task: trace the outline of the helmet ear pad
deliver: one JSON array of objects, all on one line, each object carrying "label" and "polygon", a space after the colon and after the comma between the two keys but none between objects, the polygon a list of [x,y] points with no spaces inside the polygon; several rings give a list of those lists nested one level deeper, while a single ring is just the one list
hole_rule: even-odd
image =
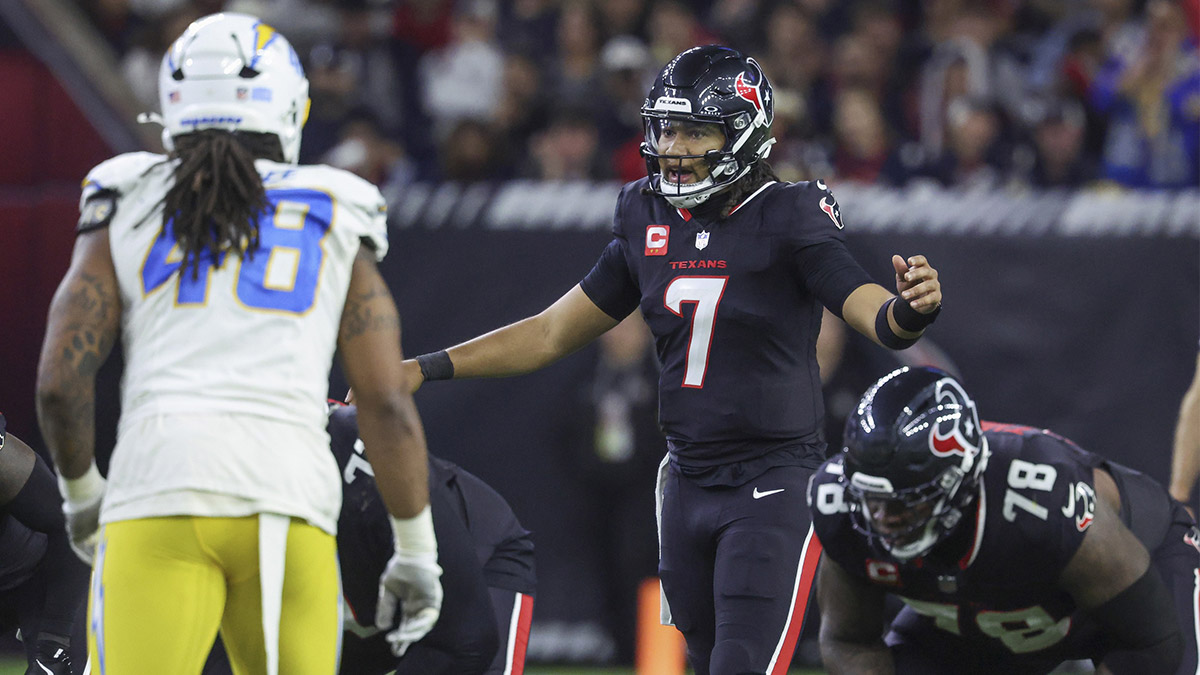
[{"label": "helmet ear pad", "polygon": [[[679,208],[692,208],[725,189],[747,174],[753,166],[768,155],[772,142],[773,97],[771,86],[755,60],[727,47],[708,45],[683,51],[662,69],[650,90],[642,109],[645,137],[641,150],[646,162],[651,189]],[[664,119],[722,124],[726,140],[722,149],[709,151],[703,157],[711,169],[709,179],[689,184],[678,184],[663,180],[659,164],[658,146],[659,122]]]}]

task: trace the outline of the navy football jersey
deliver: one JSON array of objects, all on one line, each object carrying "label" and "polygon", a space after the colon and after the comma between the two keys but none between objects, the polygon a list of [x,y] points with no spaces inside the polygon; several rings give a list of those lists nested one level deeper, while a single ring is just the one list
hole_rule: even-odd
[{"label": "navy football jersey", "polygon": [[[376,486],[371,468],[364,454],[364,446],[358,435],[355,407],[341,406],[331,411],[328,428],[332,449],[343,478],[343,500],[338,522],[337,544],[344,594],[358,624],[370,626],[374,621],[379,578],[394,549],[388,513]],[[532,535],[522,527],[503,498],[478,478],[454,464],[431,455],[429,459],[430,498],[432,503],[449,505],[467,525],[487,585],[532,595],[535,587]],[[443,513],[434,513],[435,531]]]},{"label": "navy football jersey", "polygon": [[660,365],[660,421],[675,459],[684,467],[700,468],[755,459],[781,449],[795,449],[812,458],[822,457],[821,431],[824,412],[815,349],[823,305],[839,315],[849,293],[872,280],[845,249],[838,204],[822,182],[768,183],[741,203],[726,219],[706,218],[670,206],[663,197],[643,193],[647,178],[626,185],[619,197],[613,227],[614,238],[580,286],[590,299],[611,317],[620,320],[639,306],[655,338]]},{"label": "navy football jersey", "polygon": [[965,512],[962,526],[925,556],[904,563],[854,529],[846,508],[842,475],[842,455],[828,460],[813,477],[809,492],[815,530],[827,554],[852,576],[897,594],[912,610],[929,618],[935,627],[977,642],[980,649],[1047,658],[1070,659],[1103,652],[1098,625],[1078,610],[1069,594],[1057,588],[1057,580],[1081,544],[1096,511],[1092,469],[1104,460],[1049,432],[1016,426],[984,423],[990,453],[978,499]]}]

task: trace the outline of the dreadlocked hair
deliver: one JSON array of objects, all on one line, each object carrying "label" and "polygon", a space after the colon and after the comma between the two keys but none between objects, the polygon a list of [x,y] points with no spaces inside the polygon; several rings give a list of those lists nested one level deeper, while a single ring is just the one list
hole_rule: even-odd
[{"label": "dreadlocked hair", "polygon": [[733,184],[723,195],[725,199],[719,214],[722,220],[729,216],[731,211],[739,205],[749,196],[768,182],[780,180],[768,162],[759,159],[751,168],[747,174]]},{"label": "dreadlocked hair", "polygon": [[234,132],[217,129],[205,129],[175,137],[171,159],[178,159],[173,172],[173,183],[164,198],[163,228],[173,221],[174,236],[183,256],[180,273],[190,268],[193,279],[197,279],[202,257],[209,255],[216,261],[224,253],[234,253],[240,258],[250,257],[260,244],[257,218],[268,206],[265,190],[254,164],[256,157],[283,162],[282,149],[278,137],[273,134]]}]

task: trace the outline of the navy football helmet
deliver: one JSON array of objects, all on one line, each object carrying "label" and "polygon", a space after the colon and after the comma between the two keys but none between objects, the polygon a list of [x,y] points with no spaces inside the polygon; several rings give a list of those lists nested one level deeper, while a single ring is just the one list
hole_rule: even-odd
[{"label": "navy football helmet", "polygon": [[[681,53],[665,66],[656,79],[641,110],[646,135],[640,150],[646,161],[651,188],[678,208],[692,208],[704,202],[712,195],[728,187],[748,173],[754,164],[768,156],[772,143],[773,97],[771,85],[757,62],[733,49],[714,45],[690,48]],[[703,155],[661,155],[658,149],[663,127],[670,121],[720,124],[725,136],[725,145],[719,150],[712,150]],[[661,156],[672,160],[703,159],[709,166],[710,176],[696,183],[673,182],[662,175],[659,163]]]},{"label": "navy football helmet", "polygon": [[956,529],[963,519],[965,508],[976,499],[989,453],[975,404],[955,378],[937,369],[903,367],[882,378],[871,387],[848,418],[844,432],[843,469],[851,520],[855,528],[903,561],[922,556]]}]

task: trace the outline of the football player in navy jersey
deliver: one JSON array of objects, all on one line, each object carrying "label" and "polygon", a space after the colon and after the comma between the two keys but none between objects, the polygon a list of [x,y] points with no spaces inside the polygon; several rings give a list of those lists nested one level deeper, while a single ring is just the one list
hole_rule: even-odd
[{"label": "football player in navy jersey", "polygon": [[809,476],[824,458],[823,407],[815,349],[823,305],[873,341],[897,350],[913,344],[937,314],[942,296],[937,274],[923,256],[892,257],[898,297],[874,282],[846,250],[839,206],[824,182],[780,183],[764,161],[771,147],[772,89],[758,63],[735,50],[705,45],[680,53],[660,72],[642,108],[648,177],[626,185],[618,197],[612,240],[586,278],[543,312],[465,343],[406,362],[413,383],[436,379],[509,376],[534,371],[584,346],[639,307],[654,336],[660,365],[659,410],[669,450],[659,470],[660,576],[665,596],[664,618],[683,632],[696,675],[786,672],[801,628],[820,548],[811,534],[804,495]]},{"label": "football player in navy jersey", "polygon": [[6,434],[6,420],[0,413],[0,630],[8,631],[15,627],[21,631],[30,673],[64,675],[83,672],[87,659],[83,606],[87,590],[87,568],[71,552],[55,478],[47,464],[26,444],[12,434]]},{"label": "football player in navy jersey", "polygon": [[439,542],[439,557],[445,594],[440,619],[424,638],[413,643],[398,660],[375,625],[378,579],[393,548],[388,516],[358,434],[357,409],[353,406],[337,406],[331,413],[329,427],[331,447],[343,477],[343,502],[338,524],[338,550],[344,596],[351,614],[345,623],[354,636],[345,637],[340,672],[355,675],[381,675],[395,671],[395,675],[499,675],[522,672],[531,622],[536,581],[532,535],[522,527],[505,499],[483,481],[451,462],[429,456],[429,487],[434,528]]},{"label": "football player in navy jersey", "polygon": [[[373,625],[378,601],[378,579],[393,549],[392,530],[358,431],[357,408],[330,401],[329,431],[333,453],[343,480],[343,499],[338,521],[337,550],[346,610],[340,672],[349,675],[505,675],[522,672],[531,622],[536,581],[532,535],[523,528],[504,498],[479,478],[448,461],[429,455],[429,490],[444,591],[440,618],[431,631],[397,656],[385,635]],[[204,675],[228,675],[232,672],[223,653],[216,651],[206,666]]]},{"label": "football player in navy jersey", "polygon": [[[1197,604],[1200,534],[1183,506],[1148,476],[1086,451],[1051,431],[979,421],[977,407],[956,379],[934,368],[900,369],[877,381],[846,421],[845,450],[825,463],[814,476],[809,491],[813,523],[825,551],[818,575],[821,656],[832,673],[992,674],[1048,673],[1065,660],[1091,659],[1109,674],[1160,674],[1197,672]],[[890,592],[905,604],[884,636],[884,600]]]}]

